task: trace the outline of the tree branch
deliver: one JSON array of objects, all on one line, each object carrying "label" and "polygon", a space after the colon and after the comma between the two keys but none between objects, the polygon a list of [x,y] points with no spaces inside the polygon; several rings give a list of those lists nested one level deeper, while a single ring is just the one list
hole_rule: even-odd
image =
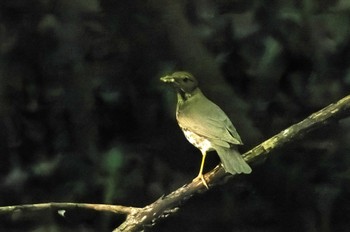
[{"label": "tree branch", "polygon": [[[258,158],[262,158],[275,149],[280,147],[298,138],[315,129],[328,124],[333,121],[350,116],[350,94],[336,103],[330,105],[315,113],[314,113],[302,121],[289,127],[257,146],[243,154],[244,159],[249,163],[253,162]],[[176,212],[180,204],[195,194],[195,193],[208,191],[203,185],[201,180],[198,179],[180,188],[166,196],[159,199],[153,203],[145,207],[135,214],[130,214],[124,223],[114,230],[114,232],[126,231],[130,232],[139,231],[145,226],[155,224],[156,220],[160,218],[169,216],[170,213]],[[226,174],[222,166],[220,165],[204,175],[208,185],[211,187],[219,183],[220,181]],[[235,175],[229,175],[230,179]]]},{"label": "tree branch", "polygon": [[99,211],[111,212],[117,214],[133,214],[134,212],[139,210],[140,208],[122,206],[118,205],[97,204],[81,203],[66,203],[64,202],[60,203],[54,202],[49,203],[29,204],[22,205],[8,206],[6,206],[0,207],[0,215],[2,214],[17,213],[21,213],[31,211],[37,211],[51,209],[55,210],[59,210],[78,209],[76,208],[85,209],[89,209]]},{"label": "tree branch", "polygon": [[[196,180],[183,186],[169,194],[160,198],[154,202],[142,208],[128,207],[124,206],[97,204],[71,203],[50,203],[26,205],[10,206],[0,207],[0,214],[6,214],[18,211],[51,209],[60,210],[64,209],[81,208],[112,212],[118,214],[126,214],[128,218],[113,232],[119,232],[123,231],[132,232],[143,230],[145,227],[154,225],[157,220],[167,217],[178,210],[180,205],[190,198],[195,194],[202,193],[208,191],[203,185],[201,180]],[[302,121],[289,127],[257,146],[243,154],[244,159],[249,163],[255,162],[258,158],[262,158],[277,148],[281,147],[287,143],[295,140],[303,136],[314,129],[319,128],[332,122],[350,116],[350,95],[334,103],[311,115]],[[212,187],[222,182],[224,175],[231,179],[234,175],[227,175],[222,167],[219,165],[205,175],[208,185]]]}]

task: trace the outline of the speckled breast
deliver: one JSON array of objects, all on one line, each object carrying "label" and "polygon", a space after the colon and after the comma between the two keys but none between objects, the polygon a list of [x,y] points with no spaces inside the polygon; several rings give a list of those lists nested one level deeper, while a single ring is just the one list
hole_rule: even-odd
[{"label": "speckled breast", "polygon": [[207,139],[203,137],[198,135],[195,133],[184,128],[181,128],[187,140],[193,145],[199,149],[203,152],[209,151],[213,150],[211,142]]}]

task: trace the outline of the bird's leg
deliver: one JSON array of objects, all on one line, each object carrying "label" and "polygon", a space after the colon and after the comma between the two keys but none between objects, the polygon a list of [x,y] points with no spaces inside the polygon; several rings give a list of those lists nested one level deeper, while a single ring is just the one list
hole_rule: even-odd
[{"label": "bird's leg", "polygon": [[206,156],[206,152],[204,151],[202,151],[202,159],[200,168],[198,176],[193,180],[200,179],[201,179],[202,182],[207,189],[209,189],[208,185],[202,173],[203,171],[205,160]]}]

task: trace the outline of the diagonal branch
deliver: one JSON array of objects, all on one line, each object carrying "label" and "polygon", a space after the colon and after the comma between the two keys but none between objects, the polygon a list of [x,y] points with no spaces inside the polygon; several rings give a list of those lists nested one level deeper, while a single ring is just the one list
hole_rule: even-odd
[{"label": "diagonal branch", "polygon": [[[7,214],[17,212],[21,212],[43,210],[47,209],[62,210],[78,208],[91,209],[99,211],[106,211],[118,214],[123,214],[127,215],[126,220],[113,232],[134,232],[144,230],[144,228],[155,224],[159,219],[167,217],[178,210],[181,204],[196,194],[208,191],[203,185],[202,181],[198,179],[183,186],[169,194],[160,198],[154,202],[142,208],[113,205],[76,203],[48,203],[0,207],[0,214]],[[314,129],[319,128],[332,122],[350,116],[350,95],[328,106],[317,112],[312,114],[299,123],[295,124],[284,130],[250,150],[243,154],[246,161],[250,163],[254,162],[259,158],[263,158],[273,150],[282,146],[303,136]],[[224,175],[231,179],[234,175],[227,175],[221,166],[217,166],[211,171],[205,174],[205,177],[209,186],[212,187],[222,182]]]},{"label": "diagonal branch", "polygon": [[[245,160],[249,163],[251,163],[257,159],[265,156],[273,150],[282,146],[289,142],[293,141],[298,138],[315,129],[323,126],[333,121],[350,116],[350,95],[328,106],[317,112],[312,114],[302,121],[289,127],[257,146],[243,154]],[[128,215],[126,221],[113,231],[115,232],[126,231],[130,232],[137,231],[141,231],[145,226],[152,225],[160,218],[166,217],[170,214],[177,211],[178,207],[186,200],[193,196],[194,194],[207,191],[207,190],[203,185],[201,180],[196,180],[184,186],[166,196],[159,199],[153,203],[143,208],[139,211],[137,213]],[[218,166],[211,171],[204,175],[210,187],[219,183],[222,178],[226,175],[224,169],[220,166]]]},{"label": "diagonal branch", "polygon": [[268,153],[272,150],[282,146],[285,144],[303,136],[314,129],[319,128],[337,120],[350,116],[350,94],[337,102],[329,105],[326,107],[312,114],[300,122],[295,124],[284,130],[247,152],[243,154],[246,161],[251,162],[260,156],[269,154]]}]

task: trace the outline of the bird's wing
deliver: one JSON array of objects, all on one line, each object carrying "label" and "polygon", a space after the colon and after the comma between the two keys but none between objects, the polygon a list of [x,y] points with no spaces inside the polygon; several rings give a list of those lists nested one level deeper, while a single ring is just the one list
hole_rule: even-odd
[{"label": "bird's wing", "polygon": [[204,98],[204,103],[201,101],[197,101],[196,104],[192,104],[184,110],[178,116],[178,120],[180,127],[185,128],[197,134],[205,137],[215,144],[226,147],[231,146],[228,144],[242,144],[240,137],[237,132],[233,125],[225,113],[215,104],[208,99]]}]

